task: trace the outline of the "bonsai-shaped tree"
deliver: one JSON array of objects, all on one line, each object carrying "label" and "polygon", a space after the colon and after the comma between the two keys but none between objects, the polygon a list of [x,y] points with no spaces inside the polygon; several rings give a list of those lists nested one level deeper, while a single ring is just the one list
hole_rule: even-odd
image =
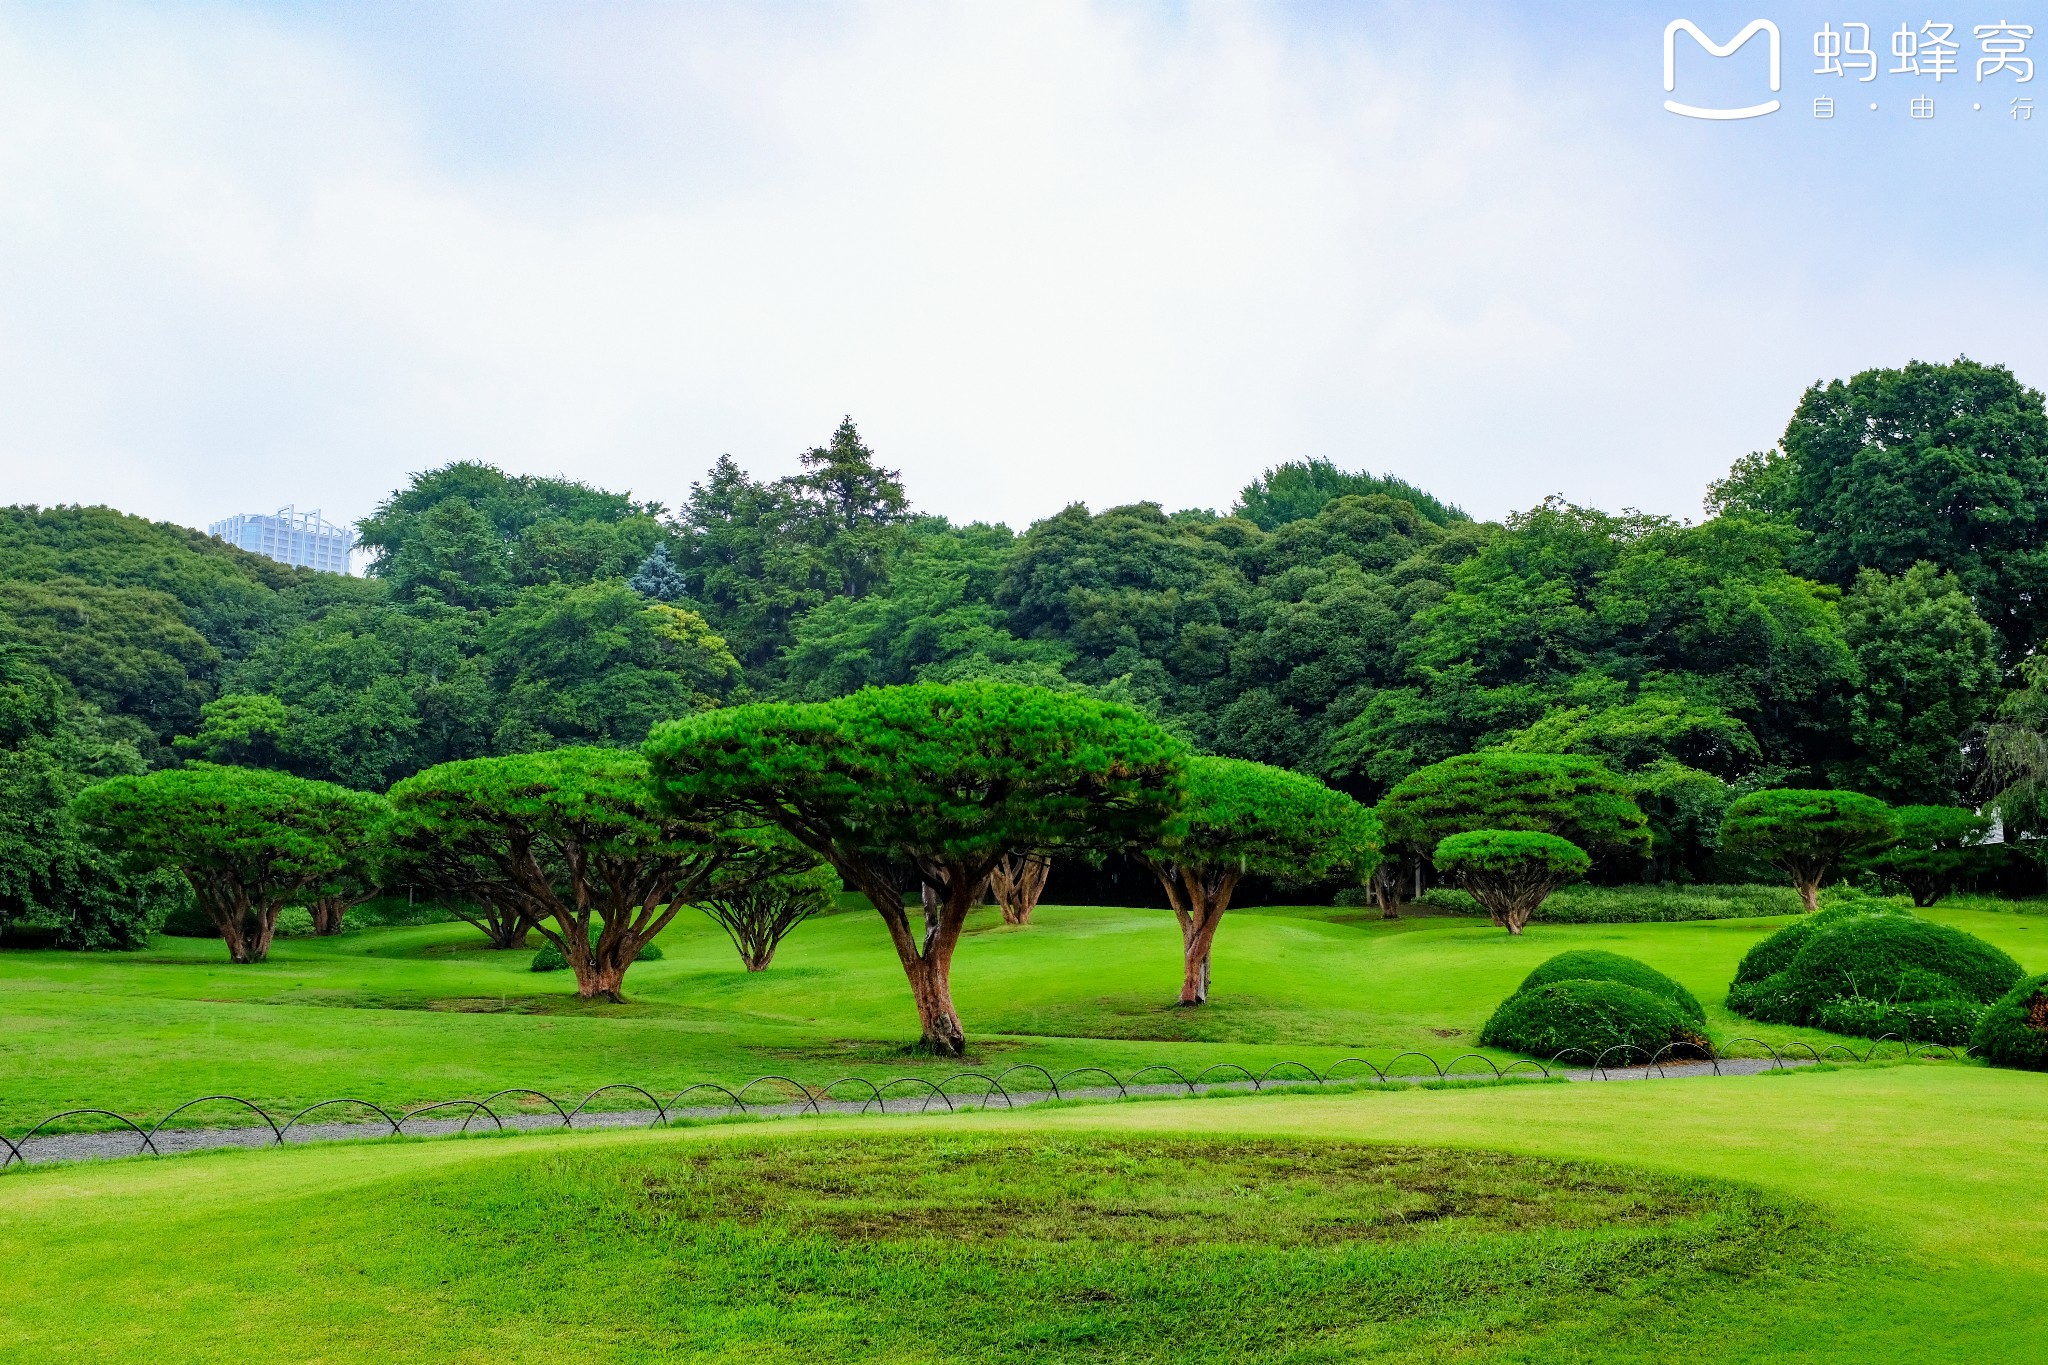
[{"label": "bonsai-shaped tree", "polygon": [[1590,867],[1589,855],[1569,841],[1550,834],[1522,831],[1484,830],[1448,836],[1437,845],[1433,862],[1438,871],[1455,880],[1489,913],[1494,924],[1517,936],[1546,897],[1561,885],[1582,877]]},{"label": "bonsai-shaped tree", "polygon": [[97,842],[139,869],[173,868],[189,881],[198,905],[221,934],[234,964],[264,962],[280,910],[336,883],[370,862],[387,809],[382,797],[268,770],[193,764],[183,768],[111,779],[86,789],[73,799],[72,812]]},{"label": "bonsai-shaped tree", "polygon": [[645,760],[634,752],[597,748],[565,748],[535,754],[446,762],[401,781],[391,789],[393,846],[408,872],[451,898],[465,897],[512,910],[559,951],[574,973],[580,998],[621,1001],[623,977],[644,948],[684,906],[712,894],[791,869],[792,861],[730,822],[655,803]]},{"label": "bonsai-shaped tree", "polygon": [[1027,925],[1045,887],[1052,866],[1050,857],[1035,853],[1012,854],[999,861],[991,874],[990,888],[999,907],[1005,924],[1015,926]]},{"label": "bonsai-shaped tree", "polygon": [[1918,908],[1930,908],[1951,891],[1958,880],[1988,869],[1998,847],[1985,845],[1993,820],[1967,808],[1940,806],[1905,806],[1892,809],[1898,828],[1898,843],[1860,860],[1860,865],[1906,888]]},{"label": "bonsai-shaped tree", "polygon": [[1817,907],[1817,891],[1830,871],[1845,859],[1878,850],[1898,836],[1897,820],[1886,803],[1857,793],[1831,790],[1775,789],[1746,794],[1731,804],[1722,823],[1721,837],[1723,850],[1751,855],[1787,873],[1809,913]]},{"label": "bonsai-shaped tree", "polygon": [[[950,996],[950,966],[962,928],[1002,858],[1156,842],[1179,808],[1186,752],[1182,744],[1129,706],[1030,686],[982,682],[870,688],[825,704],[748,704],[658,725],[645,745],[663,798],[683,809],[719,810],[771,821],[831,866],[866,897],[883,919],[917,1005],[923,1046],[942,1055],[965,1055],[965,1033]],[[919,934],[905,910],[905,892],[920,886],[933,887],[936,898]]]},{"label": "bonsai-shaped tree", "polygon": [[1448,759],[1407,775],[1388,792],[1377,808],[1388,842],[1412,859],[1429,859],[1445,837],[1484,830],[1546,833],[1565,839],[1590,856],[1647,856],[1651,843],[1647,822],[1626,783],[1599,761],[1581,756],[1487,751]]},{"label": "bonsai-shaped tree", "polygon": [[805,871],[767,878],[750,884],[721,889],[701,900],[699,907],[726,930],[747,972],[758,972],[768,967],[783,938],[804,920],[829,908],[841,881],[831,868],[820,865]]},{"label": "bonsai-shaped tree", "polygon": [[1189,759],[1186,802],[1180,826],[1141,853],[1164,888],[1182,931],[1184,959],[1179,1005],[1204,1004],[1210,989],[1210,956],[1216,933],[1240,878],[1249,873],[1297,883],[1319,880],[1334,874],[1363,878],[1378,861],[1381,833],[1373,813],[1355,800],[1308,776],[1246,760],[1207,756]]}]

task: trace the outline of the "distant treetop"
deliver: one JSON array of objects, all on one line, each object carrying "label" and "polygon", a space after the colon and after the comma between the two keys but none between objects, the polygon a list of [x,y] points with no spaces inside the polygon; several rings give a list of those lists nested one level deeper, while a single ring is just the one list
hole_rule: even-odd
[{"label": "distant treetop", "polygon": [[1439,525],[1472,520],[1468,513],[1391,474],[1377,475],[1342,470],[1326,459],[1312,458],[1305,461],[1286,462],[1266,470],[1259,479],[1244,487],[1233,513],[1269,531],[1285,524],[1315,516],[1324,505],[1339,497],[1380,494],[1410,502],[1424,518]]}]

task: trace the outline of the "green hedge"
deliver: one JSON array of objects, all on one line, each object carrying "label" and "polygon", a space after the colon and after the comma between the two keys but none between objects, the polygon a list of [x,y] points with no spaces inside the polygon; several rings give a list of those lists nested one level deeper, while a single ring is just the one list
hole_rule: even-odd
[{"label": "green hedge", "polygon": [[[1544,902],[1541,919],[1548,923],[1653,923],[1790,915],[1804,911],[1797,894],[1790,886],[1769,884],[1668,884],[1664,885],[1572,886],[1553,892]],[[1439,887],[1423,892],[1420,903],[1458,913],[1481,914],[1486,913],[1464,890]]]},{"label": "green hedge", "polygon": [[[1509,996],[1488,1020],[1479,1037],[1482,1044],[1548,1059],[1567,1053],[1567,1060],[1593,1061],[1608,1050],[1626,1045],[1652,1057],[1675,1043],[1685,1052],[1704,1053],[1711,1047],[1701,1028],[1678,1005],[1658,994],[1614,980],[1562,980]],[[1616,1065],[1629,1058],[1610,1058]]]},{"label": "green hedge", "polygon": [[1854,895],[1783,928],[1751,949],[1740,965],[1726,1001],[1731,1011],[1766,1022],[1816,1026],[1872,1038],[1891,1033],[1921,1041],[1955,1044],[1968,1041],[1984,1007],[2011,989],[2022,974],[2018,963],[1996,947],[1958,929],[1925,920],[1892,903]]},{"label": "green hedge", "polygon": [[1704,1023],[1706,1013],[1697,998],[1676,981],[1639,960],[1605,950],[1583,949],[1557,954],[1540,965],[1526,977],[1517,990],[1517,996],[1554,982],[1570,980],[1602,980],[1619,982],[1645,991],[1671,1002],[1695,1022]]},{"label": "green hedge", "polygon": [[1976,1054],[1996,1066],[2048,1071],[2048,973],[2025,978],[1983,1012],[1969,1040]]}]

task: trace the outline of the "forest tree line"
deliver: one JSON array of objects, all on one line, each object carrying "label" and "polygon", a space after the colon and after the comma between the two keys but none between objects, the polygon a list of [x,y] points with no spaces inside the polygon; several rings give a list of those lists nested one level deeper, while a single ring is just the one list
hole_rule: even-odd
[{"label": "forest tree line", "polygon": [[0,920],[109,893],[114,876],[63,828],[63,802],[93,779],[202,760],[264,766],[372,792],[451,759],[590,745],[638,746],[658,721],[750,700],[822,700],[872,684],[987,679],[1035,683],[1135,705],[1196,750],[1297,769],[1371,802],[1409,773],[1453,755],[1491,749],[1596,756],[1628,781],[1654,832],[1647,876],[1685,881],[1727,874],[1716,835],[1728,803],[1747,792],[1784,786],[1850,789],[1896,804],[1977,805],[1998,789],[2008,837],[2036,828],[2028,745],[2048,719],[2048,678],[2035,668],[2048,605],[2048,412],[2007,369],[1962,360],[1869,372],[1809,389],[1774,449],[1745,457],[1709,490],[1701,523],[1548,501],[1501,523],[1480,522],[1408,482],[1308,460],[1267,469],[1227,511],[1069,507],[1022,530],[923,514],[848,419],[787,478],[759,480],[723,457],[671,505],[465,460],[418,474],[359,524],[373,561],[366,579],[288,569],[187,530],[99,508],[6,508],[0,523]]}]

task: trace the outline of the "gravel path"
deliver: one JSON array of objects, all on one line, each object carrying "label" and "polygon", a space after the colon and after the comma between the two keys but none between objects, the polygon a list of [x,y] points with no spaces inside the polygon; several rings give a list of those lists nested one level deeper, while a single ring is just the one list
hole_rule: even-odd
[{"label": "gravel path", "polygon": [[[150,1150],[163,1154],[210,1149],[277,1145],[278,1134],[267,1126],[165,1128],[154,1132],[146,1149],[139,1133],[129,1130],[38,1136],[17,1145],[18,1162],[29,1164],[132,1157]],[[406,1136],[447,1136],[469,1131],[540,1131],[565,1127],[563,1116],[554,1110],[491,1113],[483,1110],[454,1108],[454,1117],[398,1118]],[[1586,1070],[1552,1073],[1575,1083],[1756,1074],[1779,1065],[1767,1059],[1724,1059],[1717,1063],[1668,1063],[1657,1069],[1610,1067],[1599,1073]],[[1069,1088],[1061,1091],[1009,1089],[1007,1107],[1022,1108],[1056,1098],[1099,1100],[1185,1096],[1191,1088],[1178,1084],[1146,1084],[1117,1087]],[[282,1139],[287,1145],[393,1136],[391,1121],[358,1121],[294,1123]],[[1006,1107],[1002,1092],[978,1095],[970,1090],[944,1098],[914,1095],[890,1097],[882,1109],[891,1114]],[[875,1108],[875,1102],[820,1100],[777,1104],[749,1103],[743,1111],[747,1119],[788,1118],[814,1113],[856,1115]],[[579,1129],[651,1127],[663,1119],[659,1110],[643,1108],[580,1111],[569,1125]],[[729,1105],[671,1108],[666,1114],[671,1121],[731,1118],[742,1112]],[[1254,1085],[1239,1081],[1192,1086],[1200,1094],[1253,1093]],[[1315,1083],[1277,1077],[1265,1083],[1266,1088],[1284,1087],[1292,1093],[1315,1092]],[[1387,1077],[1389,1082],[1419,1084],[1440,1079],[1427,1076]],[[7,1157],[7,1146],[0,1146],[0,1161]],[[1353,1077],[1332,1084],[1353,1084]]]}]

